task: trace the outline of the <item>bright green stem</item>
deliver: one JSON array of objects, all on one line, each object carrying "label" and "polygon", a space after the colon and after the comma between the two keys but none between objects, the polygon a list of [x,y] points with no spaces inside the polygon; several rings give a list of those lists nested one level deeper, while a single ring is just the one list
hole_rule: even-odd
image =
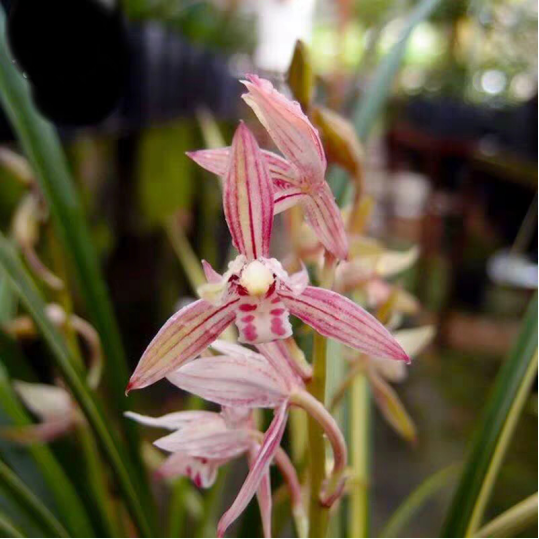
[{"label": "bright green stem", "polygon": [[353,479],[353,487],[350,493],[348,527],[348,537],[357,538],[369,537],[369,500],[370,478],[369,467],[370,455],[370,397],[368,380],[364,372],[356,375],[351,386],[350,423],[350,456]]},{"label": "bright green stem", "polygon": [[[319,423],[312,417],[308,418],[309,429],[310,482],[309,537],[326,538],[329,516],[329,508],[322,505],[320,498],[325,478],[326,456],[324,433]],[[325,403],[326,368],[327,358],[327,342],[326,338],[316,333],[314,337],[313,350],[313,376],[308,388],[311,395],[320,402]]]},{"label": "bright green stem", "polygon": [[34,521],[37,525],[51,537],[69,537],[68,533],[62,525],[41,501],[32,492],[13,472],[1,459],[0,462],[0,488],[5,491],[12,500],[15,501],[20,508],[30,520]]},{"label": "bright green stem", "polygon": [[534,494],[503,513],[478,531],[475,537],[517,537],[528,528],[537,523],[538,517],[538,493]]},{"label": "bright green stem", "polygon": [[167,537],[171,538],[184,536],[186,534],[182,534],[183,529],[182,529],[185,522],[186,508],[185,498],[187,489],[190,487],[188,478],[182,477],[176,479],[172,487],[172,492],[169,503],[168,512]]}]

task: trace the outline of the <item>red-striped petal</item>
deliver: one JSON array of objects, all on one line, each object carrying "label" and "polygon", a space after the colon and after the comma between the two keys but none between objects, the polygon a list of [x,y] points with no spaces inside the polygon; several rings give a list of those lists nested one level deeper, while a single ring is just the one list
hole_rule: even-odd
[{"label": "red-striped petal", "polygon": [[302,180],[312,184],[324,181],[324,177],[326,166],[326,160],[322,144],[317,131],[303,112],[298,103],[290,100],[276,90],[269,81],[260,78],[254,75],[249,75],[244,83],[249,91],[241,97],[251,107],[279,149],[301,172]]},{"label": "red-striped petal", "polygon": [[237,129],[233,140],[230,164],[224,183],[223,198],[225,215],[232,237],[233,242],[238,251],[250,260],[269,255],[274,206],[272,185],[268,169],[265,161],[254,137],[243,123]]},{"label": "red-striped petal", "polygon": [[[222,177],[227,174],[230,159],[231,149],[230,147],[216,149],[200,150],[192,152],[187,152],[186,155],[206,170]],[[261,150],[269,170],[272,181],[277,185],[283,182],[287,184],[294,184],[299,181],[298,172],[296,168],[284,158],[271,151]]]},{"label": "red-striped petal", "polygon": [[143,388],[159,380],[175,370],[185,362],[197,356],[206,348],[228,327],[235,317],[235,307],[239,300],[235,298],[221,306],[214,306],[204,300],[198,300],[180,310],[169,319],[154,338],[144,353],[127,387],[127,391]]},{"label": "red-striped petal", "polygon": [[287,397],[289,392],[286,382],[281,375],[261,356],[253,360],[249,357],[235,354],[234,356],[221,356],[203,357],[184,365],[176,371],[168,376],[168,380],[179,388],[221,405],[230,407],[273,408],[282,403]]},{"label": "red-striped petal", "polygon": [[295,296],[284,292],[280,295],[290,312],[312,327],[321,334],[367,354],[371,355],[399,360],[410,361],[409,357],[389,331],[374,317],[354,302],[335,292],[316,287],[308,286],[300,296]]},{"label": "red-striped petal", "polygon": [[307,221],[324,247],[340,260],[348,258],[348,242],[342,217],[328,183],[323,183],[319,187],[312,195],[306,198],[302,199],[302,203]]},{"label": "red-striped petal", "polygon": [[288,406],[285,402],[276,412],[273,420],[270,426],[266,432],[260,449],[255,458],[245,481],[230,509],[223,515],[218,524],[218,537],[223,537],[227,529],[239,516],[244,510],[256,492],[264,476],[267,471],[280,444],[286,425],[288,413]]},{"label": "red-striped petal", "polygon": [[211,460],[191,457],[181,453],[174,453],[167,458],[164,462],[157,470],[157,475],[162,478],[173,478],[179,476],[188,476],[198,488],[208,488],[212,486],[216,479],[220,461]]}]

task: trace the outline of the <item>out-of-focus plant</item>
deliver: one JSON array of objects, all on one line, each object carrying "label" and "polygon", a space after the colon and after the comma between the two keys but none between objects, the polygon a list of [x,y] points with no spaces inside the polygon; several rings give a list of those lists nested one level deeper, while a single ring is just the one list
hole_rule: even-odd
[{"label": "out-of-focus plant", "polygon": [[[170,485],[168,533],[188,535],[194,522],[202,535],[211,529],[226,475],[217,471],[239,456],[246,456],[249,471],[233,503],[220,519],[216,532],[222,536],[256,495],[265,536],[271,536],[273,500],[278,501],[280,525],[288,499],[297,536],[326,537],[334,519],[350,537],[369,537],[373,401],[399,436],[412,443],[421,435],[393,386],[406,378],[406,361],[421,353],[435,335],[432,326],[404,327],[405,316],[419,312],[419,302],[400,285],[399,276],[416,263],[418,248],[399,251],[367,235],[373,201],[364,193],[364,142],[383,109],[413,30],[443,2],[424,0],[414,6],[396,44],[382,60],[351,121],[316,99],[315,79],[307,48],[298,43],[287,82],[298,104],[258,76],[248,76],[244,98],[282,155],[262,149],[246,124],[239,125],[230,147],[219,147],[221,137],[207,114],[200,117],[208,149],[189,152],[189,157],[219,177],[225,218],[237,253],[222,274],[196,256],[185,231],[188,210],[169,198],[165,211],[182,210],[173,215],[150,215],[162,223],[191,285],[202,298],[184,305],[162,328],[146,350],[128,384],[127,390],[141,389],[163,378],[193,395],[187,402],[197,406],[157,418],[125,411],[127,372],[118,334],[78,196],[55,132],[34,108],[26,84],[12,64],[3,37],[0,49],[0,89],[2,100],[28,159],[6,150],[0,151],[0,161],[19,177],[26,191],[14,213],[11,233],[0,235],[0,328],[8,342],[42,338],[50,351],[46,364],[58,375],[56,385],[41,384],[29,366],[26,380],[12,381],[4,368],[0,368],[0,404],[12,422],[0,432],[11,443],[23,444],[55,501],[37,497],[18,475],[17,464],[0,462],[0,488],[15,501],[13,513],[0,514],[0,530],[15,537],[38,531],[46,536],[160,536],[164,531],[157,519],[147,471],[155,471],[153,481]],[[473,445],[443,531],[445,535],[487,536],[519,530],[534,517],[536,499],[526,500],[485,526],[482,519],[500,464],[537,369],[537,302],[530,307],[519,342],[502,370]],[[455,471],[453,467],[435,476],[403,502],[386,531],[401,529],[416,509]],[[81,496],[79,478],[71,476],[45,442],[68,436],[84,465],[85,493]],[[281,213],[289,250],[281,262],[269,256],[274,215]],[[166,458],[146,442],[141,443],[132,426],[135,422],[172,431],[154,444],[169,454]],[[326,177],[328,164],[345,172],[338,205]],[[285,486],[272,495],[270,464],[275,463]],[[268,428],[262,428],[260,408],[274,412]],[[80,311],[70,284],[72,277],[86,309]],[[220,412],[207,410],[205,400],[220,406]],[[196,487],[215,489],[201,497]],[[298,408],[307,413],[287,419]],[[39,420],[31,422],[25,407]],[[342,406],[347,414],[331,414]],[[291,324],[291,314],[303,322]],[[334,366],[339,376],[328,376]]]}]

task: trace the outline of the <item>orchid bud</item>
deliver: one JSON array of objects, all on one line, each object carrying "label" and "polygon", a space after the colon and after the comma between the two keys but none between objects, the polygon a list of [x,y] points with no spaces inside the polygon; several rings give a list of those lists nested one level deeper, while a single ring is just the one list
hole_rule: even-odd
[{"label": "orchid bud", "polygon": [[302,41],[298,40],[295,47],[293,56],[288,74],[288,83],[295,98],[300,104],[304,110],[308,110],[311,103],[314,91],[314,76],[312,66],[306,46]]}]

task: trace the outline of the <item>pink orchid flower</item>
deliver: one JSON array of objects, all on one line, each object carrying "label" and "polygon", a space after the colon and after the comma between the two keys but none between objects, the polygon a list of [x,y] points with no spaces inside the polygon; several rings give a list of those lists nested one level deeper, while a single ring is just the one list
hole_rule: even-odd
[{"label": "pink orchid flower", "polygon": [[[299,203],[304,211],[308,222],[325,248],[339,259],[346,259],[348,254],[348,243],[342,218],[330,188],[325,179],[327,164],[323,147],[317,131],[303,112],[299,104],[290,100],[276,90],[270,82],[255,75],[247,75],[247,81],[242,81],[249,91],[241,97],[252,109],[286,159],[272,152],[266,151],[262,152],[273,183],[275,202],[275,214],[279,213]],[[216,149],[189,152],[187,155],[204,168],[222,177],[227,173],[231,151],[229,147]]]},{"label": "pink orchid flower", "polygon": [[208,283],[199,290],[201,299],[183,308],[170,318],[152,341],[143,355],[127,387],[127,391],[148,386],[162,378],[202,352],[234,321],[238,329],[240,343],[258,344],[288,338],[292,333],[289,317],[292,313],[324,336],[335,339],[353,348],[373,355],[408,361],[408,357],[386,328],[371,315],[349,299],[334,292],[308,285],[308,276],[305,270],[289,276],[277,259],[268,258],[274,210],[273,191],[266,162],[256,140],[245,125],[241,123],[233,139],[229,169],[224,180],[223,199],[226,220],[235,246],[241,254],[229,264],[228,272],[221,276],[205,262],[204,267]]},{"label": "pink orchid flower", "polygon": [[[168,376],[168,380],[178,387],[224,407],[239,408],[271,408],[275,410],[273,421],[265,434],[258,451],[253,452],[249,473],[235,501],[218,523],[218,536],[223,536],[227,528],[238,518],[265,480],[270,463],[276,456],[286,425],[289,406],[297,406],[303,408],[321,424],[333,448],[334,456],[333,481],[321,501],[330,505],[341,491],[343,484],[343,475],[346,464],[346,446],[337,424],[321,403],[316,400],[306,391],[302,378],[293,367],[288,348],[280,341],[258,345],[259,354],[239,345],[217,340],[211,347],[222,355],[203,357],[185,364]],[[181,434],[181,443],[185,444],[185,435]],[[235,436],[234,440],[241,441],[241,436]],[[220,441],[214,444],[218,447],[222,445]]]},{"label": "pink orchid flower", "polygon": [[[157,447],[171,453],[157,471],[158,476],[162,478],[176,477],[180,475],[189,477],[198,488],[210,488],[215,481],[219,467],[236,458],[247,454],[249,468],[252,469],[261,450],[262,433],[254,429],[251,408],[223,407],[221,412],[197,411],[186,411],[168,414],[158,418],[144,416],[128,411],[126,416],[144,425],[172,430],[172,433],[153,442]],[[265,537],[271,537],[271,515],[272,505],[269,463],[274,462],[281,472],[290,490],[293,511],[297,526],[304,534],[306,526],[306,517],[303,504],[300,484],[294,467],[289,458],[282,448],[276,446],[272,451],[267,468],[262,471],[254,488],[259,504]]]}]

